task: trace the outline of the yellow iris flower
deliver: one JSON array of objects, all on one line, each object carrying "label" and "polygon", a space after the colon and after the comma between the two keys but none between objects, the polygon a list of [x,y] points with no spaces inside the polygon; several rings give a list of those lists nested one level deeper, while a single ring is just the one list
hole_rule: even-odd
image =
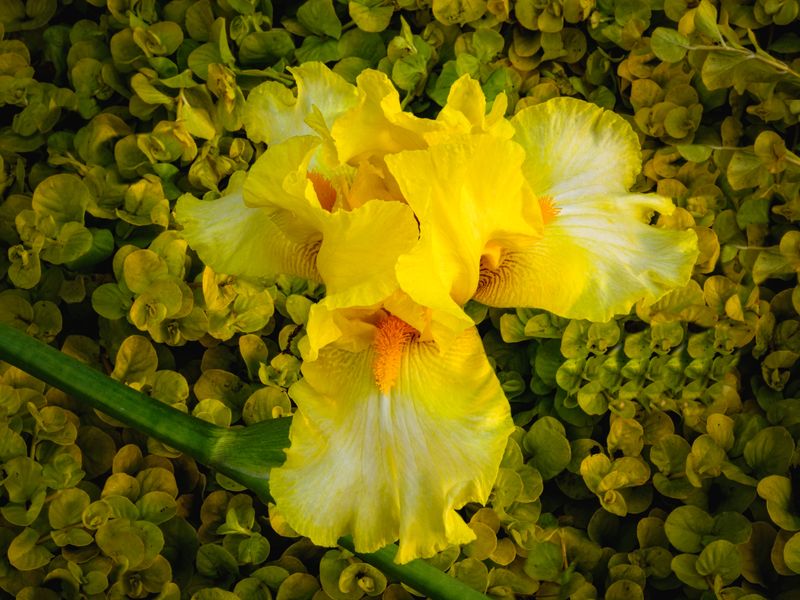
[{"label": "yellow iris flower", "polygon": [[251,91],[245,123],[250,138],[270,145],[249,171],[243,190],[208,203],[184,196],[175,211],[191,246],[214,271],[253,278],[286,273],[323,281],[327,296],[312,308],[303,345],[303,379],[289,390],[298,407],[292,423],[286,463],[272,472],[270,486],[278,508],[293,528],[319,545],[333,545],[343,535],[352,535],[357,550],[369,552],[399,538],[398,562],[429,556],[451,544],[467,543],[475,536],[455,511],[470,501],[487,501],[512,425],[508,403],[484,353],[477,330],[462,307],[472,298],[491,306],[541,307],[567,317],[605,321],[641,300],[652,301],[688,281],[698,250],[693,231],[666,231],[647,224],[653,211],[668,215],[675,207],[667,198],[629,192],[641,164],[638,138],[623,118],[577,99],[557,99],[523,110],[507,121],[505,96],[499,95],[488,112],[479,84],[465,76],[453,85],[447,104],[434,121],[403,112],[396,90],[381,72],[364,71],[354,87],[317,62],[294,68],[298,96],[271,82]]}]

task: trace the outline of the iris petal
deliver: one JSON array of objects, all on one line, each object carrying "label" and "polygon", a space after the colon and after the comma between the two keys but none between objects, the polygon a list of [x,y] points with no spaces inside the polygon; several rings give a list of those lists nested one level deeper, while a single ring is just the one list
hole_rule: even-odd
[{"label": "iris petal", "polygon": [[420,149],[428,146],[424,139],[424,134],[443,129],[443,125],[432,120],[420,118],[402,109],[397,90],[385,74],[374,70],[367,70],[360,74],[357,80],[359,99],[355,106],[337,119],[331,130],[341,161],[356,164],[365,158],[376,157],[409,149]]},{"label": "iris petal", "polygon": [[468,75],[463,75],[451,86],[446,103],[435,120],[447,126],[444,131],[427,134],[426,138],[431,145],[452,139],[453,134],[471,134],[486,133],[502,139],[512,139],[516,129],[505,119],[505,113],[507,106],[507,99],[504,93],[498,94],[492,104],[490,112],[486,115],[486,99],[479,82]]},{"label": "iris petal", "polygon": [[353,211],[337,211],[328,218],[323,231],[323,239],[318,258],[318,268],[327,289],[325,301],[328,308],[353,307],[369,307],[387,298],[398,289],[394,268],[399,256],[408,252],[418,240],[418,227],[412,211],[405,203],[371,200]]},{"label": "iris petal", "polygon": [[269,489],[290,526],[319,545],[333,546],[341,536],[352,535],[357,551],[371,552],[399,538],[398,563],[431,555],[449,545],[467,543],[475,536],[455,511],[469,501],[485,502],[490,493],[508,437],[513,428],[508,403],[486,358],[476,329],[466,330],[453,345],[440,353],[433,342],[411,341],[403,352],[395,385],[385,394],[378,389],[373,370],[375,350],[352,352],[331,346],[322,350],[317,360],[303,364],[304,378],[289,390],[299,409],[292,424],[286,464],[272,471]]},{"label": "iris petal", "polygon": [[459,332],[472,323],[461,307],[474,295],[478,285],[481,256],[498,244],[508,248],[529,244],[541,234],[542,224],[538,205],[530,194],[521,172],[524,155],[521,147],[513,142],[483,135],[461,137],[459,142],[436,145],[422,151],[409,151],[386,157],[386,162],[420,223],[420,242],[413,250],[398,260],[397,274],[400,287],[421,305],[434,310],[433,320],[441,326],[433,335],[442,341],[445,330]]},{"label": "iris petal", "polygon": [[657,228],[644,223],[640,217],[656,208],[667,214],[672,211],[672,202],[656,195],[620,194],[582,197],[581,202],[567,202],[544,228],[543,237],[528,248],[506,252],[495,269],[484,266],[475,299],[492,307],[531,307],[542,308],[564,317],[604,322],[616,314],[626,314],[634,303],[642,299],[653,302],[672,289],[687,284],[697,256],[697,239],[693,231],[676,231]]},{"label": "iris petal", "polygon": [[544,103],[523,109],[510,120],[516,131],[514,140],[524,147],[526,155],[523,170],[536,195],[557,197],[567,192],[600,193],[619,193],[629,190],[641,168],[641,154],[638,138],[628,123],[620,116],[589,103],[571,98],[555,98]]},{"label": "iris petal", "polygon": [[218,273],[249,277],[273,277],[279,274],[288,274],[315,280],[320,280],[316,266],[316,258],[320,242],[315,240],[299,243],[288,238],[277,223],[271,219],[269,210],[264,208],[252,208],[245,205],[242,194],[237,192],[212,201],[202,201],[186,195],[179,200],[176,207],[176,218],[183,228],[182,235],[205,263]]},{"label": "iris petal", "polygon": [[296,136],[312,134],[319,127],[331,127],[336,118],[356,103],[356,88],[320,62],[310,62],[290,69],[297,81],[297,97],[282,84],[275,82],[266,82],[256,87],[249,93],[243,118],[249,140],[274,144]]}]

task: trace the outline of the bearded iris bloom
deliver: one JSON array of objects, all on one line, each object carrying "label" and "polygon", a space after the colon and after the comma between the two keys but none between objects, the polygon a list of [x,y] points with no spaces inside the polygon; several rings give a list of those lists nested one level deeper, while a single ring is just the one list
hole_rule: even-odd
[{"label": "bearded iris bloom", "polygon": [[605,321],[641,300],[651,302],[688,280],[698,252],[694,232],[661,230],[648,224],[653,213],[669,214],[675,208],[667,198],[629,192],[641,165],[638,139],[623,118],[581,101],[563,98],[525,109],[507,121],[504,95],[496,98],[489,112],[478,83],[465,76],[454,84],[446,105],[434,121],[402,112],[397,93],[385,75],[366,70],[352,87],[319,63],[296,68],[297,98],[277,83],[265,84],[251,92],[245,121],[250,138],[270,145],[250,170],[242,190],[211,202],[182,198],[176,212],[188,242],[214,271],[248,277],[269,277],[285,272],[325,283],[327,296],[312,308],[303,344],[303,378],[288,391],[298,407],[292,423],[286,463],[271,473],[270,489],[280,511],[295,530],[321,545],[334,545],[341,536],[352,535],[357,551],[372,551],[399,538],[398,562],[431,555],[449,545],[469,542],[475,536],[455,511],[470,501],[486,502],[513,424],[505,396],[484,352],[478,332],[463,307],[471,299],[496,307],[539,307],[567,317]]}]

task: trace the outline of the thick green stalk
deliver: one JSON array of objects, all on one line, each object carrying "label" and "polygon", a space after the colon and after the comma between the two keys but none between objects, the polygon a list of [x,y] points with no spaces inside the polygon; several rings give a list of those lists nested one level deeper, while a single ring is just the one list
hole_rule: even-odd
[{"label": "thick green stalk", "polygon": [[6,325],[0,324],[0,359],[5,361],[66,392],[104,413],[191,456],[251,489],[263,499],[268,499],[268,477],[270,468],[281,464],[285,458],[283,449],[289,445],[288,434],[290,419],[270,420],[247,428],[237,429],[226,429],[192,417],[120,383],[73,358]]},{"label": "thick green stalk", "polygon": [[[281,464],[285,460],[284,450],[288,445],[289,418],[266,421],[246,428],[226,429],[192,417],[120,383],[73,358],[6,325],[0,323],[0,360],[5,361],[62,390],[102,412],[193,457],[198,461],[215,469],[247,487],[265,501],[269,499],[268,478],[270,469]],[[359,557],[389,575],[436,600],[487,600],[485,596],[421,560],[415,560],[403,565],[395,564],[394,558],[398,550],[397,545],[390,545],[374,553],[357,553]],[[339,543],[353,552],[352,540],[343,537]]]},{"label": "thick green stalk", "polygon": [[[356,553],[361,559],[377,568],[386,575],[400,580],[407,585],[431,598],[438,600],[488,600],[485,595],[471,588],[461,581],[445,574],[422,560],[414,560],[401,565],[394,562],[394,558],[398,551],[398,547],[392,544],[372,553]],[[338,544],[355,553],[351,537],[340,538]]]}]

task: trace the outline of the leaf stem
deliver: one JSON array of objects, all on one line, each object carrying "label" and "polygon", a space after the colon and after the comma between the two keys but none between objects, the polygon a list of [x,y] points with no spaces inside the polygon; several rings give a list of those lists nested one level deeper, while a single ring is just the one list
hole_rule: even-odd
[{"label": "leaf stem", "polygon": [[226,429],[190,416],[127,386],[78,361],[8,325],[0,324],[0,359],[5,361],[62,390],[94,408],[189,455],[250,488],[263,498],[268,498],[268,470],[284,461],[283,448],[288,447],[288,428],[290,419],[281,419],[264,422],[251,427],[239,429]]},{"label": "leaf stem", "polygon": [[756,59],[780,72],[791,76],[800,81],[800,74],[786,64],[766,53],[761,53],[755,52],[742,48],[735,48],[728,46],[722,47],[715,45],[691,45],[686,49],[691,50],[731,52],[741,54],[747,59]]},{"label": "leaf stem", "polygon": [[[400,580],[414,589],[435,600],[488,600],[485,595],[470,587],[460,580],[445,574],[423,560],[416,559],[402,565],[395,563],[394,558],[398,551],[397,545],[392,544],[372,553],[356,553],[361,559],[377,568],[387,575]],[[339,545],[355,553],[351,537],[345,537],[338,541]]]}]

